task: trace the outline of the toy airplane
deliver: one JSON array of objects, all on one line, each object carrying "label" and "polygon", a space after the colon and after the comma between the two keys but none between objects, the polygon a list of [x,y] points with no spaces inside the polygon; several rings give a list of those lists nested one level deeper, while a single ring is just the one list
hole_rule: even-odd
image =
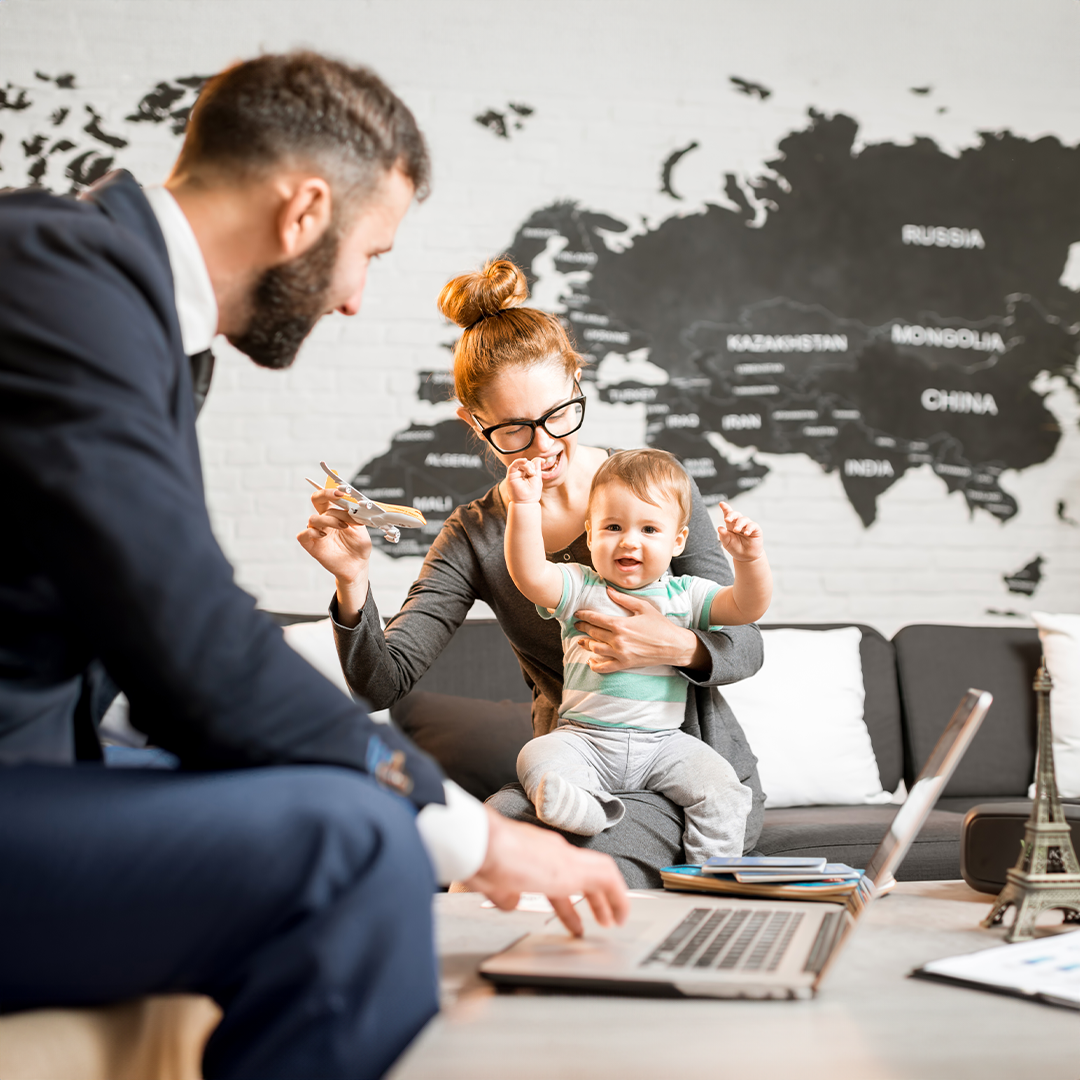
[{"label": "toy airplane", "polygon": [[426,519],[420,511],[410,507],[376,502],[352,487],[324,462],[319,463],[327,478],[325,485],[319,485],[315,480],[304,478],[318,490],[329,490],[333,492],[331,501],[339,508],[345,510],[357,524],[380,529],[388,543],[398,543],[400,539],[400,527],[418,528],[426,524]]}]

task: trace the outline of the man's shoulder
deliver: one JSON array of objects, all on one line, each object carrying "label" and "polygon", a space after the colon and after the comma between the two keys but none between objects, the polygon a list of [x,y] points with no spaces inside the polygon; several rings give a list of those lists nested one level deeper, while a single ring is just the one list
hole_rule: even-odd
[{"label": "man's shoulder", "polygon": [[0,193],[0,257],[7,270],[4,292],[17,292],[37,287],[39,277],[49,279],[51,304],[61,303],[65,285],[94,290],[123,279],[133,282],[134,292],[161,304],[172,299],[172,281],[167,252],[153,213],[134,178],[125,173],[109,177],[110,181],[78,198],[50,193],[40,188]]},{"label": "man's shoulder", "polygon": [[102,377],[156,394],[174,386],[183,352],[168,258],[155,248],[154,219],[147,221],[140,213],[141,190],[131,177],[125,177],[125,195],[135,212],[114,214],[99,203],[34,190],[0,195],[0,336],[0,368],[34,373],[34,377],[79,383],[86,377]]},{"label": "man's shoulder", "polygon": [[46,263],[54,272],[61,267],[72,273],[101,261],[121,264],[128,275],[153,277],[172,286],[167,251],[151,209],[135,179],[126,173],[116,173],[80,198],[60,195],[41,189],[25,189],[0,193],[0,251],[5,259],[27,264]]},{"label": "man's shoulder", "polygon": [[6,235],[30,234],[45,227],[61,225],[65,228],[93,228],[94,223],[102,216],[95,206],[70,196],[60,196],[41,188],[31,188],[0,192],[0,232]]}]

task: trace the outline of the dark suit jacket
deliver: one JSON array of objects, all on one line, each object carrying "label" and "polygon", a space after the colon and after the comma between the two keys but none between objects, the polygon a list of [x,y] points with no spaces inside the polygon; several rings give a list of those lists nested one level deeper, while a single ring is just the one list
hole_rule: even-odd
[{"label": "dark suit jacket", "polygon": [[190,370],[181,343],[166,245],[149,205],[131,175],[116,172],[80,201],[31,190],[0,196],[0,476],[4,509],[0,540],[0,762],[72,762],[87,667],[97,659],[129,697],[133,723],[190,767],[213,768],[302,762],[336,764],[373,772],[391,785],[398,781],[417,805],[444,801],[438,767],[394,730],[373,722],[285,644],[280,631],[233,581],[232,570],[212,534],[203,495]]}]

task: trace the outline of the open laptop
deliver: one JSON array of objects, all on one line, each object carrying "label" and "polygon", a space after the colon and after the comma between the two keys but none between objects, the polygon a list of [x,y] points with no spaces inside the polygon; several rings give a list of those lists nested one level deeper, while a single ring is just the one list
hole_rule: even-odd
[{"label": "open laptop", "polygon": [[806,998],[812,996],[865,908],[894,882],[895,873],[974,736],[993,700],[989,692],[969,690],[958,706],[915,784],[869,863],[858,889],[843,903],[740,898],[717,895],[668,893],[634,898],[627,924],[618,928],[600,928],[585,909],[586,933],[581,939],[570,936],[554,918],[545,932],[530,933],[480,965],[481,974],[499,984],[667,996],[735,998]]}]

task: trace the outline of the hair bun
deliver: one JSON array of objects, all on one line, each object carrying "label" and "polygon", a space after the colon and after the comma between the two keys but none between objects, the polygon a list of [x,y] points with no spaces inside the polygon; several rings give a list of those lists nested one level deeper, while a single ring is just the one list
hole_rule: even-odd
[{"label": "hair bun", "polygon": [[520,306],[528,297],[527,279],[521,269],[508,259],[490,260],[481,270],[456,277],[446,284],[438,298],[438,308],[442,314],[463,328],[469,328],[484,319],[509,308]]}]

